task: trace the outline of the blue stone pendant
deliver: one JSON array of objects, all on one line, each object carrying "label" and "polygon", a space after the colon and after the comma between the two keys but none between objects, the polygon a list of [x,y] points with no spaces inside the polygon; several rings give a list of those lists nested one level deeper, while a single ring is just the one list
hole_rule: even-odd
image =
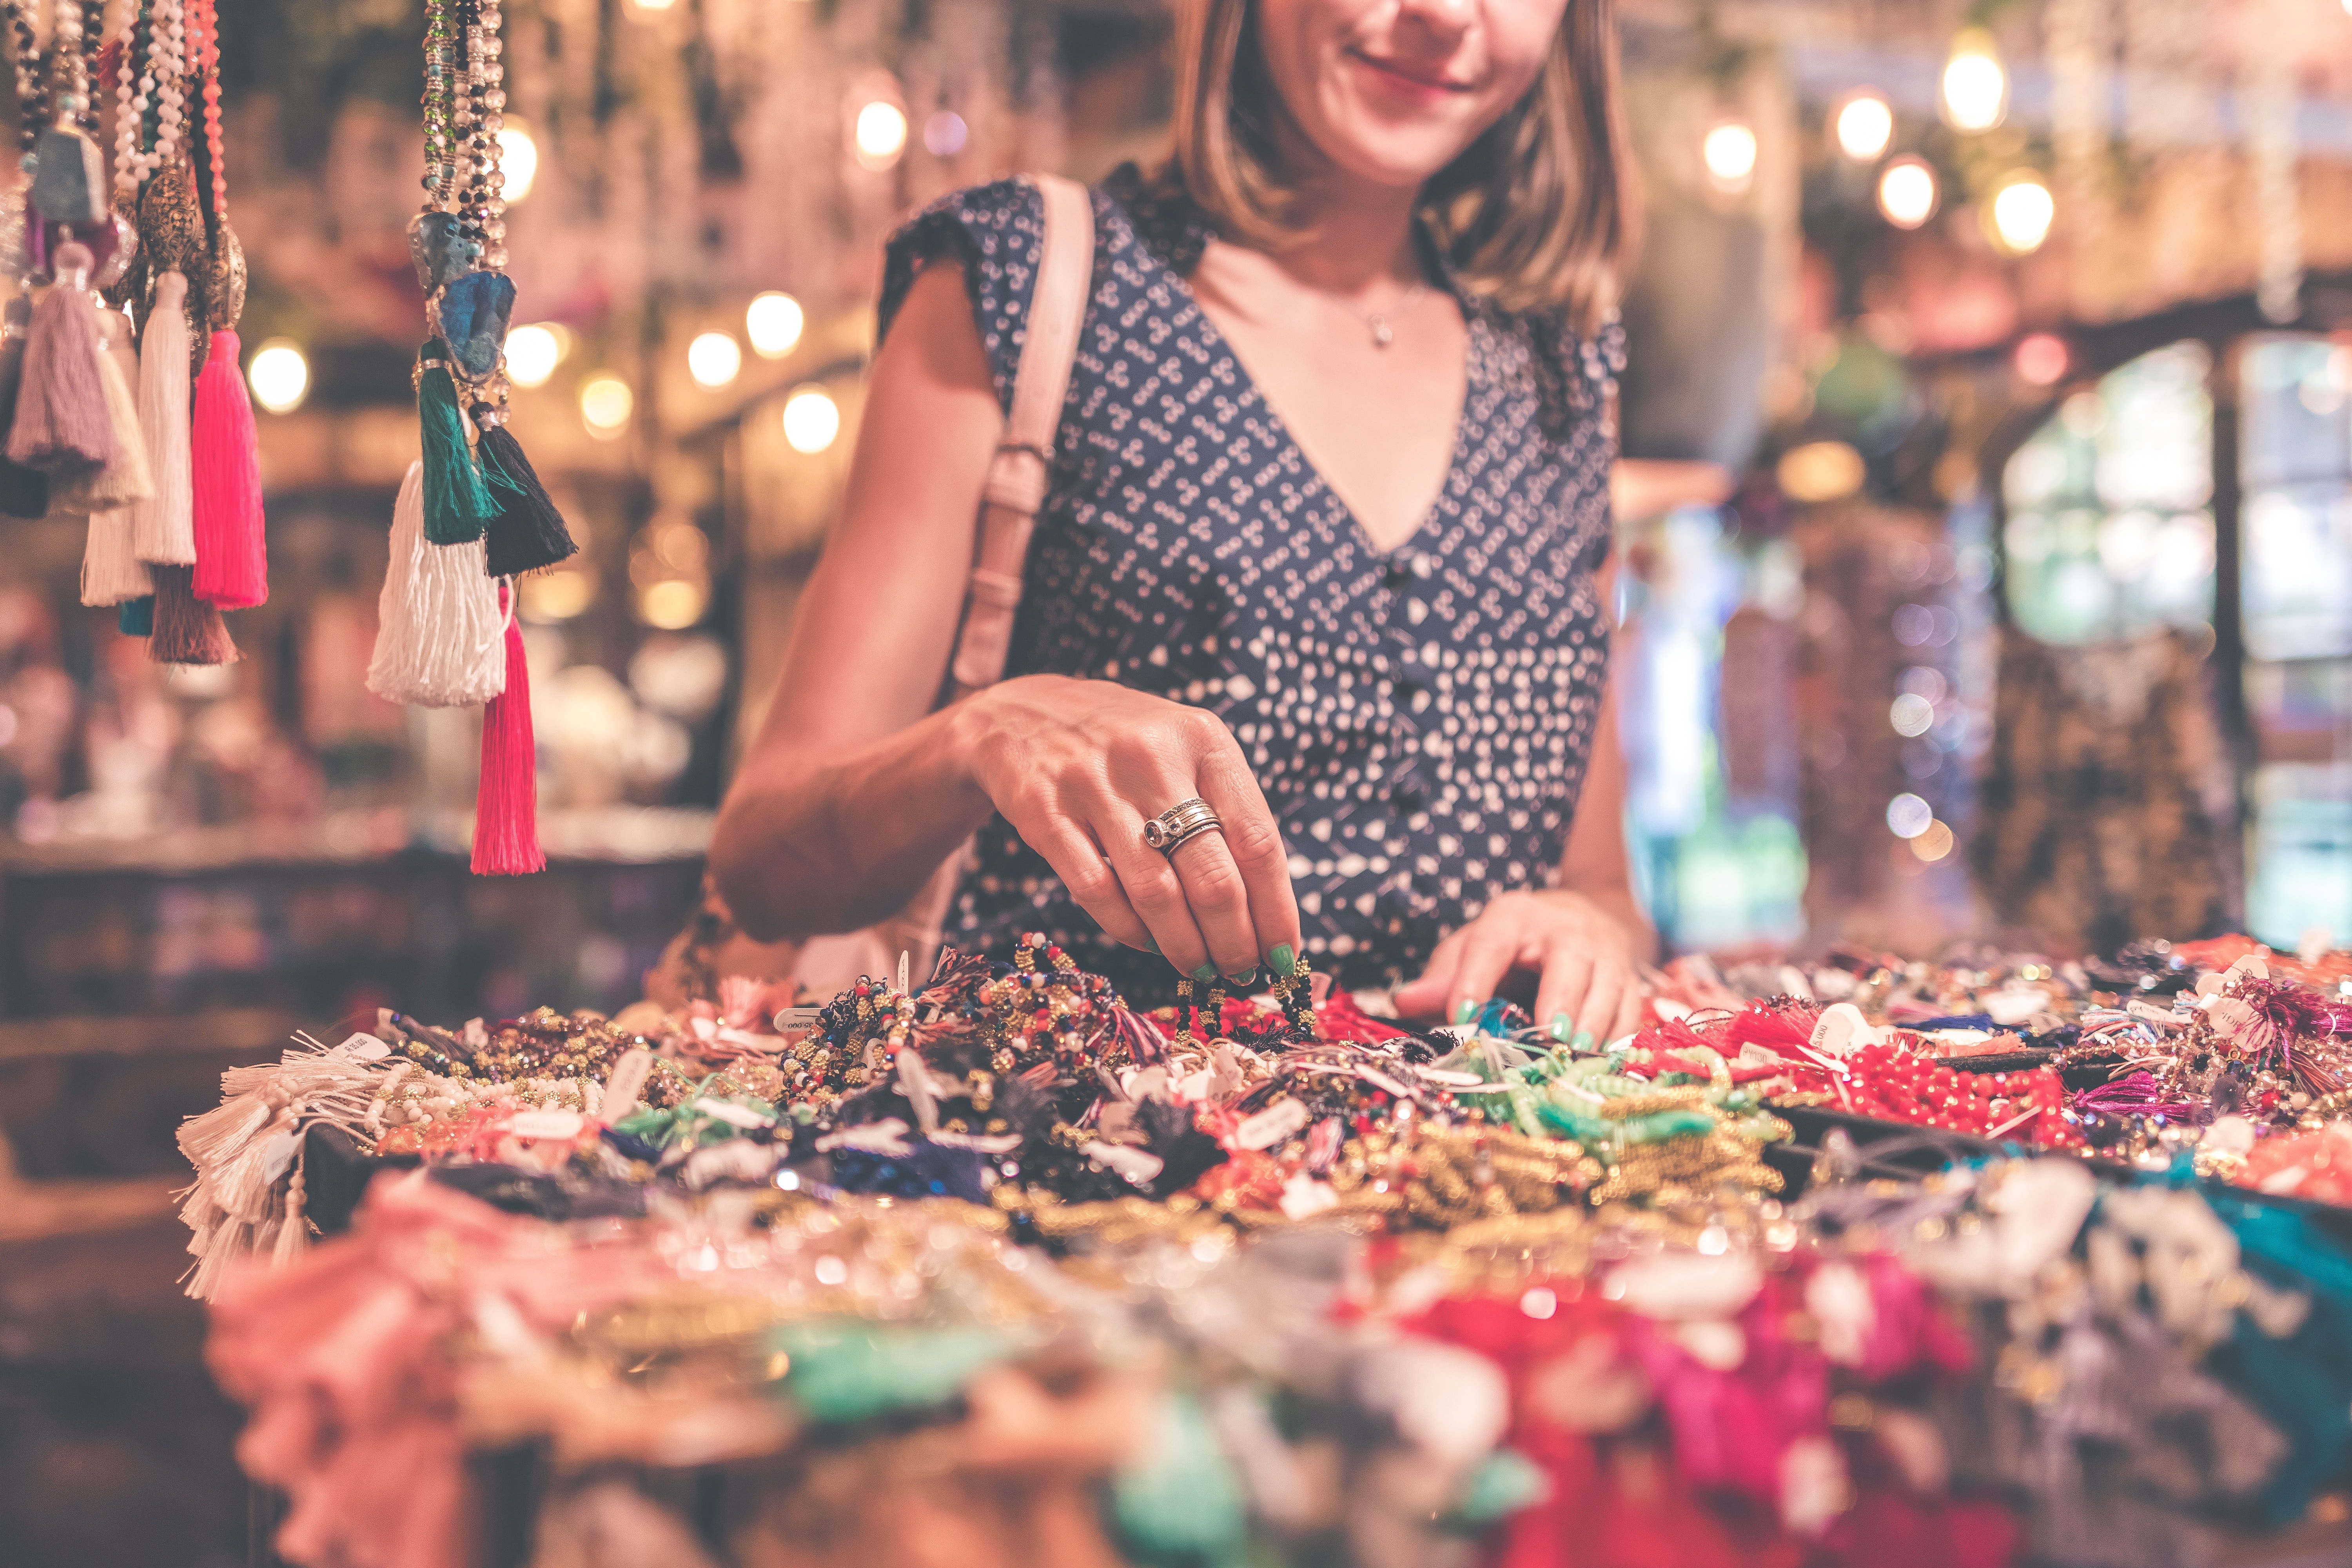
[{"label": "blue stone pendant", "polygon": [[449,282],[440,292],[437,306],[438,323],[452,356],[467,379],[478,382],[490,375],[497,366],[515,299],[515,286],[502,272],[470,272]]}]

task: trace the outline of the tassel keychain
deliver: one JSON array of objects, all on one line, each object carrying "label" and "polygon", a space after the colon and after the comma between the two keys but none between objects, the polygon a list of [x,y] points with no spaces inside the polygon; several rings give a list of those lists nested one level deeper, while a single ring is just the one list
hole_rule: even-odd
[{"label": "tassel keychain", "polygon": [[240,366],[241,345],[236,331],[246,298],[246,266],[240,244],[228,222],[218,82],[218,40],[215,0],[187,0],[186,36],[194,80],[201,83],[205,107],[204,163],[198,169],[210,243],[205,306],[210,333],[204,364],[194,391],[191,444],[192,517],[196,559],[194,588],[198,596],[224,609],[257,606],[268,601],[266,529],[255,418]]},{"label": "tassel keychain", "polygon": [[480,540],[494,507],[471,450],[445,342],[436,338],[420,350],[415,371],[423,457],[423,497],[425,537],[436,545],[455,546]]},{"label": "tassel keychain", "polygon": [[154,583],[149,656],[156,663],[173,665],[214,666],[236,663],[240,657],[218,608],[194,595],[192,566],[158,564],[149,568]]},{"label": "tassel keychain", "polygon": [[[485,709],[471,871],[478,875],[520,875],[542,871],[547,864],[537,836],[536,752],[527,657],[519,622],[509,615],[503,635],[504,689]],[[499,589],[504,607],[511,611],[513,589],[509,583]]]},{"label": "tassel keychain", "polygon": [[116,456],[116,437],[100,371],[100,349],[94,305],[87,285],[93,260],[90,250],[77,241],[68,241],[56,251],[56,279],[35,309],[21,370],[21,380],[7,447],[9,459],[54,476],[76,476],[106,467]]},{"label": "tassel keychain", "polygon": [[[30,325],[30,301],[21,295],[8,301],[4,315],[0,315],[0,428],[11,427],[21,377],[26,340]],[[47,516],[49,504],[47,479],[40,471],[20,465],[0,454],[0,513],[28,520]]]},{"label": "tassel keychain", "polygon": [[163,272],[155,280],[140,356],[139,411],[154,484],[154,495],[133,510],[136,554],[147,563],[194,565],[197,560],[193,523],[190,433],[189,336],[184,310],[187,280],[177,270]]},{"label": "tassel keychain", "polygon": [[395,503],[386,579],[380,596],[378,635],[366,680],[369,689],[391,702],[426,707],[476,706],[489,702],[504,689],[507,674],[503,648],[506,619],[496,582],[483,574],[483,544],[436,545],[424,536],[423,464],[411,463]]},{"label": "tassel keychain", "polygon": [[116,311],[97,311],[103,346],[99,356],[100,377],[115,439],[115,457],[106,467],[52,487],[53,504],[62,510],[86,513],[121,508],[152,499],[155,490],[136,407],[131,380],[121,368],[127,360],[135,372],[136,359],[130,346],[131,322]]},{"label": "tassel keychain", "polygon": [[100,312],[108,346],[100,369],[121,447],[117,461],[82,492],[89,508],[86,546],[80,579],[81,603],[95,607],[117,605],[152,595],[152,574],[135,552],[136,508],[152,500],[155,489],[124,363],[135,374],[138,362],[131,346],[131,322],[118,310]]},{"label": "tassel keychain", "polygon": [[[506,427],[506,413],[500,406],[480,405],[474,412],[475,422],[481,432],[478,451],[496,510],[487,526],[486,566],[492,575],[512,577],[553,565],[576,553],[578,546],[519,444]],[[500,377],[499,397],[505,397],[504,377]]]}]

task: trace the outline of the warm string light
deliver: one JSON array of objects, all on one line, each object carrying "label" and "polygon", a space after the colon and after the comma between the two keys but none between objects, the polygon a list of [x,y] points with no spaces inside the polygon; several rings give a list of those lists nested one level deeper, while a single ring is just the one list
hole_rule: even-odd
[{"label": "warm string light", "polygon": [[1922,159],[1907,156],[1890,163],[1880,174],[1876,196],[1882,215],[1895,227],[1914,230],[1926,223],[1935,213],[1939,196],[1938,183],[1933,169]]},{"label": "warm string light", "polygon": [[299,406],[307,395],[310,379],[307,359],[299,348],[289,341],[279,339],[262,344],[247,371],[247,382],[256,402],[273,414],[286,414]]},{"label": "warm string light", "polygon": [[772,290],[757,295],[746,309],[746,332],[755,352],[763,358],[781,358],[790,353],[798,345],[804,329],[804,312],[799,301],[790,293]]},{"label": "warm string light", "polygon": [[688,363],[690,374],[700,386],[714,390],[730,384],[740,373],[742,358],[740,348],[733,337],[724,332],[703,332],[692,340],[688,349]]},{"label": "warm string light", "polygon": [[1993,238],[2001,248],[2013,255],[2028,255],[2040,247],[2049,235],[2054,217],[2054,200],[2047,185],[2032,174],[2020,174],[2004,182],[1994,193],[1988,206]]},{"label": "warm string light", "polygon": [[2005,117],[2008,105],[2009,80],[1990,33],[1972,28],[1957,38],[1939,81],[1939,94],[1945,116],[1955,128],[1966,132],[1982,132],[1999,125]]},{"label": "warm string light", "polygon": [[1702,142],[1702,156],[1710,183],[1717,189],[1730,195],[1744,192],[1752,182],[1758,161],[1759,149],[1756,134],[1750,127],[1734,118],[1717,121],[1706,132]]},{"label": "warm string light", "polygon": [[1864,89],[1844,99],[1832,113],[1832,132],[1843,154],[1853,162],[1865,163],[1876,160],[1891,143],[1895,121],[1889,100],[1874,89]]},{"label": "warm string light", "polygon": [[839,407],[831,395],[821,387],[806,386],[795,390],[787,397],[781,418],[787,442],[795,451],[807,455],[821,453],[831,447],[838,435],[841,423]]}]

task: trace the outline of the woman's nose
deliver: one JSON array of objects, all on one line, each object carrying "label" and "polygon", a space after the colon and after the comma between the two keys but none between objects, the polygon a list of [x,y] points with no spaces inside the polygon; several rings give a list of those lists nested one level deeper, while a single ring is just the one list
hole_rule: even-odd
[{"label": "woman's nose", "polygon": [[1399,17],[1400,22],[1416,22],[1440,36],[1457,36],[1469,26],[1482,0],[1401,0]]}]

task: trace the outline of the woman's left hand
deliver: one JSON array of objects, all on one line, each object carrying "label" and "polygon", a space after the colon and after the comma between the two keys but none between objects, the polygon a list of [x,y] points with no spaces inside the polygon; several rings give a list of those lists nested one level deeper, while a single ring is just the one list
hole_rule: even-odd
[{"label": "woman's left hand", "polygon": [[1393,1000],[1401,1015],[1465,1022],[1496,995],[1503,982],[1515,972],[1536,975],[1534,1018],[1563,1044],[1582,1036],[1587,1046],[1618,1037],[1638,1027],[1642,997],[1632,935],[1625,925],[1591,898],[1560,889],[1507,892],[1490,902],[1476,919],[1446,937],[1437,947],[1423,975],[1398,991]]}]

